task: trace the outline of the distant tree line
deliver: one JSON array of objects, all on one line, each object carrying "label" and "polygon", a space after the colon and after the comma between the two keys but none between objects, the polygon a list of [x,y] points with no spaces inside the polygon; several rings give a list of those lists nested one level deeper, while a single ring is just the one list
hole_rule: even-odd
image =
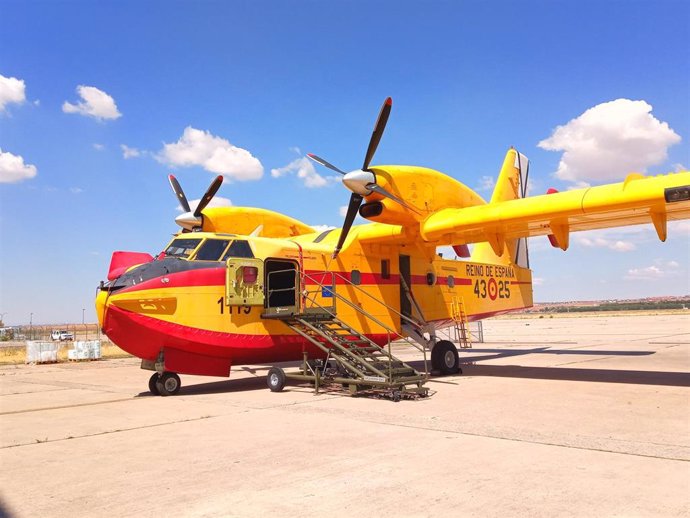
[{"label": "distant tree line", "polygon": [[562,313],[575,312],[612,311],[658,310],[679,309],[690,309],[690,298],[681,300],[667,301],[651,301],[647,302],[643,301],[633,302],[618,302],[604,303],[596,305],[578,306],[565,306],[547,307],[542,311],[547,312]]}]

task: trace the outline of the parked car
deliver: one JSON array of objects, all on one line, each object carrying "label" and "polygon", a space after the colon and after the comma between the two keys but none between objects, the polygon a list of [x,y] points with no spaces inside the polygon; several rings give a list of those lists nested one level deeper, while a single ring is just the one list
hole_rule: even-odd
[{"label": "parked car", "polygon": [[56,330],[52,331],[51,336],[52,340],[59,341],[73,341],[74,337],[73,333],[63,330]]}]

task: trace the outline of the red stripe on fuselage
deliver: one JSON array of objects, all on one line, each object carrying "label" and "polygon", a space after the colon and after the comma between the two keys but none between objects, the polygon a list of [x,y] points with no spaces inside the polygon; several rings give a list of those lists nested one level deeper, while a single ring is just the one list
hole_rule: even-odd
[{"label": "red stripe on fuselage", "polygon": [[[303,359],[302,351],[306,350],[311,358],[325,357],[324,353],[314,345],[296,334],[258,335],[227,333],[189,327],[124,310],[115,306],[109,306],[107,311],[103,329],[107,336],[120,348],[140,358],[155,361],[161,349],[170,348],[231,361],[233,365],[270,363]],[[379,345],[386,344],[387,335],[366,335]]]},{"label": "red stripe on fuselage", "polygon": [[200,269],[196,269],[167,274],[124,288],[113,293],[123,293],[153,289],[180,287],[201,286],[224,286],[226,281],[226,270],[224,266],[215,267]]},{"label": "red stripe on fuselage", "polygon": [[[224,286],[226,281],[226,271],[224,266],[220,266],[173,273],[163,275],[117,291],[123,293],[153,289],[198,286]],[[384,278],[380,273],[360,273],[360,285],[398,285],[400,281],[400,276],[392,273],[389,278]],[[308,271],[305,280],[305,285],[316,285],[318,281],[325,285],[330,285],[332,281],[330,273],[318,271]],[[344,285],[350,283],[351,272],[334,272],[333,279],[337,285]],[[411,275],[411,285],[428,285],[426,275]],[[471,285],[471,279],[461,278],[455,278],[455,285]],[[448,277],[438,277],[435,284],[447,284]]]}]

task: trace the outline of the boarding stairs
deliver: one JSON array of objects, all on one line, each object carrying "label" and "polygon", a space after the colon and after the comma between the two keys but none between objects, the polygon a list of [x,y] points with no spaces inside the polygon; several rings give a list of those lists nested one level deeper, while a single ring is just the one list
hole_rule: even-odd
[{"label": "boarding stairs", "polygon": [[[273,319],[281,320],[292,330],[322,351],[326,356],[326,360],[309,360],[306,355],[299,372],[294,374],[286,373],[287,379],[307,380],[313,382],[317,392],[321,384],[330,383],[342,384],[353,394],[363,391],[382,393],[397,401],[403,396],[418,395],[427,395],[428,389],[423,386],[428,378],[427,374],[421,373],[392,354],[391,343],[402,338],[423,351],[426,370],[426,355],[424,351],[398,334],[361,307],[336,292],[336,284],[347,284],[349,288],[360,290],[364,294],[383,304],[347,279],[334,272],[319,272],[320,275],[303,275],[301,282],[302,286],[300,311],[294,314],[272,315]],[[367,320],[385,329],[388,337],[384,346],[378,344],[337,317],[336,303],[346,304]],[[331,305],[327,306],[318,303],[316,295],[325,291],[330,295]],[[324,282],[324,277],[328,277],[330,282]]]},{"label": "boarding stairs", "polygon": [[313,314],[288,318],[283,320],[290,328],[325,352],[328,356],[326,362],[331,358],[344,367],[345,371],[340,373],[366,381],[373,381],[393,386],[416,384],[425,380],[424,376],[411,367],[395,357],[385,348],[380,346],[336,317],[326,314],[320,318]]}]

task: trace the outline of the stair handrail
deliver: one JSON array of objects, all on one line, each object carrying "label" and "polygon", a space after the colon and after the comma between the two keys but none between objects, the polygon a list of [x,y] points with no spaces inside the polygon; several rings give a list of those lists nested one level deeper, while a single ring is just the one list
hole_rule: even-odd
[{"label": "stair handrail", "polygon": [[[303,277],[308,278],[314,283],[322,288],[327,287],[332,295],[336,298],[349,306],[387,331],[389,337],[388,341],[390,346],[390,335],[398,336],[399,338],[423,353],[424,359],[425,369],[428,373],[426,353],[426,348],[420,346],[409,338],[399,333],[379,320],[371,314],[341,295],[337,293],[335,287],[337,283],[333,282],[330,288],[321,283],[310,274],[305,273]],[[347,284],[353,287],[370,298],[408,321],[420,329],[424,329],[418,322],[404,315],[367,292],[350,281],[350,280],[336,272],[323,271],[315,273],[331,275],[333,279],[337,277],[341,279]],[[309,291],[305,289],[303,293],[310,302],[332,316],[337,318],[336,314],[320,304],[313,298],[307,297],[311,293],[317,294],[317,291]]]}]

